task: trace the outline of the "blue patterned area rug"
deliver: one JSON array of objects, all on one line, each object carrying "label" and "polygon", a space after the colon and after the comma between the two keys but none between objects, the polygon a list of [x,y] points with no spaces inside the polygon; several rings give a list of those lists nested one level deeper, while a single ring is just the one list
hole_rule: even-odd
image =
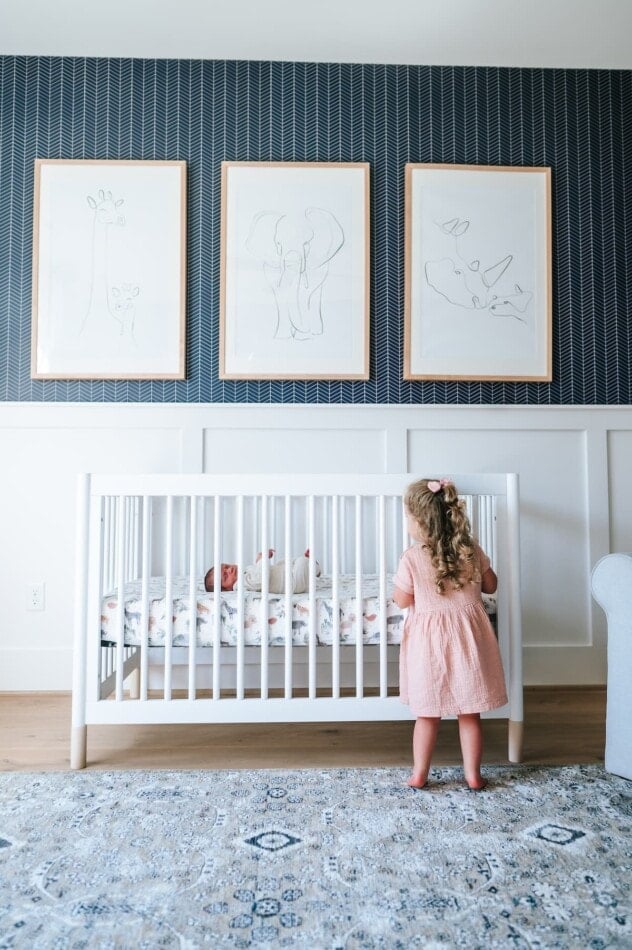
[{"label": "blue patterned area rug", "polygon": [[433,769],[428,790],[409,790],[403,769],[348,769],[284,771],[154,771],[0,774],[0,948],[243,948],[284,947],[407,950],[412,947],[607,948],[632,946],[632,784],[595,766],[488,768],[489,788],[474,794],[463,787],[459,768]]}]

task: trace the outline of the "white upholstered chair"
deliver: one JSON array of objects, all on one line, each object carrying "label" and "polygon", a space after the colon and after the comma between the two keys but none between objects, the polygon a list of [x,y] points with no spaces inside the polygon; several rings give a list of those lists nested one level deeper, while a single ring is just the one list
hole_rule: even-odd
[{"label": "white upholstered chair", "polygon": [[603,557],[595,566],[592,573],[592,595],[606,613],[608,629],[608,663],[605,767],[610,772],[632,780],[632,553],[614,553]]}]

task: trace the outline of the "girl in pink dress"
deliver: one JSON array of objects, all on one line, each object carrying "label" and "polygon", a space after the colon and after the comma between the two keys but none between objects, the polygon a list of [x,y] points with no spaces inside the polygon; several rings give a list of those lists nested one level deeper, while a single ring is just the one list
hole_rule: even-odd
[{"label": "girl in pink dress", "polygon": [[426,784],[441,717],[457,716],[466,783],[471,790],[480,791],[487,783],[481,776],[482,736],[480,713],[505,705],[507,697],[498,643],[482,602],[481,593],[495,593],[497,578],[489,559],[473,538],[464,504],[459,498],[454,484],[444,479],[434,480],[422,479],[410,485],[406,491],[404,501],[409,533],[416,543],[404,552],[394,579],[393,599],[400,608],[409,608],[400,649],[400,697],[417,717],[413,737],[413,771],[407,783],[414,788],[423,788]]}]

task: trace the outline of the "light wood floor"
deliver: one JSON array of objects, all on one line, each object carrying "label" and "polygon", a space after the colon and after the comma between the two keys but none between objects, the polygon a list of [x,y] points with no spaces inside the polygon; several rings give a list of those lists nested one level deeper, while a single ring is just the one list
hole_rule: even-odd
[{"label": "light wood floor", "polygon": [[[88,728],[88,769],[162,768],[169,769],[356,767],[409,766],[412,722],[375,723],[127,726],[92,726]],[[603,763],[605,735],[605,689],[600,687],[529,687],[525,689],[525,764]],[[0,771],[47,771],[69,769],[70,695],[65,693],[0,693]],[[507,763],[507,727],[505,721],[485,721],[485,763]],[[441,727],[434,760],[435,765],[457,765],[461,763],[456,722],[444,721]]]}]

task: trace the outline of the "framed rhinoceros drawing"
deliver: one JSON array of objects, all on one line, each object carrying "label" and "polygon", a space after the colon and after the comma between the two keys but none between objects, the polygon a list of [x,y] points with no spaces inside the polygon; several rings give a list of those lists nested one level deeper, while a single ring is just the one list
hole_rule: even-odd
[{"label": "framed rhinoceros drawing", "polygon": [[433,164],[407,164],[405,170],[405,283],[404,378],[408,380],[482,380],[551,381],[551,235],[550,168]]},{"label": "framed rhinoceros drawing", "polygon": [[222,204],[219,377],[223,379],[369,379],[369,167],[368,163],[234,162],[222,162]]}]

